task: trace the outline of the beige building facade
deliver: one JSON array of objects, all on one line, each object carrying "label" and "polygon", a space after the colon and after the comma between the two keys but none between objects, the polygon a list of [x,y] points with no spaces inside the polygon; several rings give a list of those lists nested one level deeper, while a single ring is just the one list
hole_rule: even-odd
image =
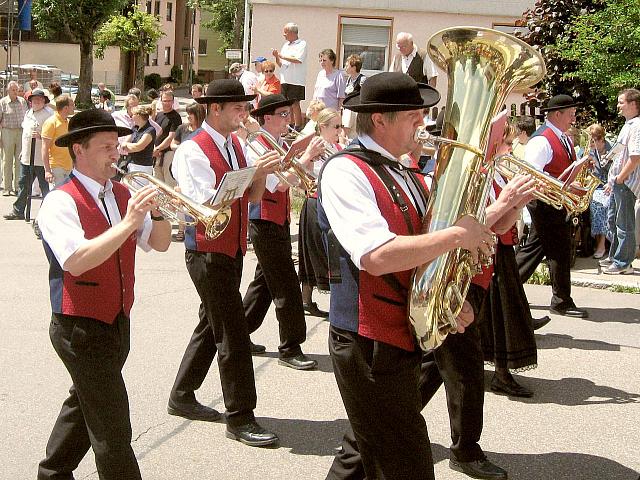
[{"label": "beige building facade", "polygon": [[[189,68],[197,72],[199,59],[197,53],[200,29],[200,12],[187,7],[185,0],[139,0],[138,5],[141,10],[157,16],[161,25],[161,29],[165,34],[158,42],[156,50],[145,57],[145,75],[156,73],[164,78],[169,76],[174,65],[180,66],[183,71],[183,81],[186,81]],[[70,43],[39,41],[22,41],[19,46],[13,46],[12,59],[13,64],[35,64],[56,66],[66,74],[78,75],[80,68],[80,52],[79,45]],[[121,53],[119,48],[108,48],[103,59],[94,58],[93,74],[93,83],[103,82],[116,91],[126,90],[126,86],[132,84],[133,74],[133,55]],[[0,59],[0,69],[6,69],[6,59],[3,55]]]},{"label": "beige building facade", "polygon": [[[261,55],[273,60],[271,53],[273,48],[280,49],[284,42],[282,28],[286,22],[298,23],[300,37],[307,42],[307,63],[306,94],[307,100],[312,98],[316,77],[320,69],[317,56],[322,49],[331,48],[337,53],[339,67],[350,53],[358,53],[364,57],[363,73],[370,75],[388,70],[393,57],[398,52],[394,42],[398,32],[410,32],[419,47],[424,47],[428,39],[436,32],[447,27],[465,25],[494,28],[512,32],[514,22],[528,8],[533,6],[534,0],[468,0],[453,2],[449,0],[397,0],[362,0],[350,2],[331,0],[252,0],[252,22],[250,52],[251,59]],[[445,100],[447,86],[446,77],[441,70],[437,87]],[[521,95],[512,96],[515,102],[522,99]]]}]

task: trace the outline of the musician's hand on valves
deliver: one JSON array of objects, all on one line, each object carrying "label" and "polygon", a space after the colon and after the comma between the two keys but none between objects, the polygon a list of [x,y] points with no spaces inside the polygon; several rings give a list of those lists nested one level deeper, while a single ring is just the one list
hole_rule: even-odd
[{"label": "musician's hand on valves", "polygon": [[154,186],[148,185],[133,193],[129,200],[126,214],[123,221],[130,223],[132,227],[139,228],[142,224],[148,212],[156,208],[156,203],[154,200],[158,193]]},{"label": "musician's hand on valves", "polygon": [[302,156],[300,157],[299,161],[301,164],[306,166],[312,162],[318,159],[326,150],[326,146],[324,140],[320,137],[315,136],[310,142]]},{"label": "musician's hand on valves", "polygon": [[463,303],[462,308],[456,320],[457,322],[457,333],[464,333],[465,329],[474,321],[474,313],[472,307],[466,299]]},{"label": "musician's hand on valves", "polygon": [[502,201],[507,202],[510,208],[514,208],[519,209],[524,207],[528,203],[534,199],[534,193],[536,190],[536,182],[534,178],[529,175],[518,174],[512,178],[501,192],[498,198]]},{"label": "musician's hand on valves", "polygon": [[459,247],[469,251],[475,264],[479,264],[479,256],[489,257],[494,254],[495,237],[489,228],[474,217],[470,215],[463,215],[453,226],[463,229],[459,238]]},{"label": "musician's hand on valves", "polygon": [[276,171],[280,166],[282,160],[279,154],[275,151],[269,151],[258,158],[254,164],[257,168],[253,179],[258,179],[263,178],[267,175]]}]

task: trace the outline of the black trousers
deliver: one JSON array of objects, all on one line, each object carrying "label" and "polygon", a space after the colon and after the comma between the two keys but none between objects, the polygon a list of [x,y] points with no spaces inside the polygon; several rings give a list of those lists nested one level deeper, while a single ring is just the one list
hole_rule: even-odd
[{"label": "black trousers", "polygon": [[[329,349],[336,379],[352,430],[347,433],[352,435],[353,442],[346,446],[350,455],[345,455],[346,466],[359,472],[360,476],[351,478],[366,478],[380,480],[402,479],[423,480],[434,480],[433,462],[426,425],[421,413],[421,401],[418,388],[421,355],[419,351],[409,352],[399,348],[363,337],[358,334],[330,326]],[[346,478],[332,468],[327,478]]]},{"label": "black trousers", "polygon": [[278,348],[280,357],[293,357],[302,353],[301,345],[306,339],[306,324],[299,281],[293,262],[289,224],[281,225],[266,220],[251,220],[249,224],[249,231],[254,250],[258,260],[253,281],[251,282],[243,299],[244,310],[250,333],[258,329],[262,323],[272,302],[275,306],[276,317],[279,323],[280,344]]},{"label": "black trousers", "polygon": [[551,301],[551,307],[564,306],[575,306],[571,296],[570,266],[571,234],[571,226],[565,210],[558,210],[542,202],[535,200],[528,205],[532,223],[526,243],[517,250],[516,255],[521,283],[528,281],[544,257],[548,258],[553,295]]},{"label": "black trousers", "polygon": [[227,423],[232,426],[242,425],[255,420],[253,412],[256,405],[256,394],[254,374],[249,339],[249,335],[239,290],[242,272],[243,257],[239,250],[234,259],[223,254],[198,252],[186,250],[185,254],[187,269],[200,297],[199,320],[184,354],[171,393],[171,398],[176,401],[190,401],[195,399],[194,391],[200,388],[217,352],[221,384],[226,411]]},{"label": "black trousers", "polygon": [[[440,347],[433,351],[422,354],[419,378],[417,385],[420,404],[418,413],[424,408],[444,382],[446,390],[452,441],[450,451],[453,458],[465,462],[484,458],[484,454],[478,443],[482,432],[484,389],[483,359],[478,328],[474,323],[461,334],[449,335]],[[335,458],[327,478],[332,480],[343,479],[361,480],[365,478],[365,472],[360,454],[361,447],[351,427],[344,436],[341,452]],[[476,319],[486,291],[472,284],[467,295],[467,299],[473,307]],[[406,434],[400,433],[400,438],[405,438]],[[366,478],[378,478],[367,474]],[[411,476],[404,478],[415,478]]]},{"label": "black trousers", "polygon": [[101,480],[136,480],[142,477],[131,444],[132,431],[130,422],[128,398],[121,370],[127,358],[130,346],[129,319],[121,313],[111,325],[89,318],[53,314],[50,326],[50,337],[54,348],[70,374],[73,384],[59,414],[46,447],[46,458],[39,463],[38,479],[72,480],[75,469],[91,447],[94,452],[98,475]]}]

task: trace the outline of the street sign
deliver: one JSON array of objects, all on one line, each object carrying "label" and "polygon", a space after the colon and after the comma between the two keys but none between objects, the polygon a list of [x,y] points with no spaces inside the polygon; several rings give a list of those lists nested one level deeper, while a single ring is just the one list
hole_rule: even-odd
[{"label": "street sign", "polygon": [[225,58],[228,60],[241,60],[242,58],[242,49],[226,49],[225,52]]}]

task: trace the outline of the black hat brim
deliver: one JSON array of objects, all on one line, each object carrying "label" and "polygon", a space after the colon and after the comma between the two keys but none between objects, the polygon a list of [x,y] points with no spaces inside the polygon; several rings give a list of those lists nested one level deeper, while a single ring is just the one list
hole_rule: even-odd
[{"label": "black hat brim", "polygon": [[59,147],[67,147],[78,139],[95,133],[104,132],[110,132],[112,131],[117,133],[119,137],[131,135],[132,131],[130,128],[113,125],[100,125],[98,126],[91,126],[78,129],[61,136],[55,140],[55,145]]},{"label": "black hat brim", "polygon": [[440,93],[434,88],[428,85],[422,83],[418,83],[423,103],[419,104],[414,103],[410,104],[380,103],[361,103],[360,91],[346,97],[343,103],[344,108],[355,112],[372,113],[384,113],[398,111],[407,111],[427,108],[437,104],[440,100]]},{"label": "black hat brim", "polygon": [[200,104],[225,103],[230,102],[246,102],[254,100],[258,96],[254,94],[252,95],[231,95],[209,96],[203,96],[195,99],[196,102]]},{"label": "black hat brim", "polygon": [[32,94],[28,96],[27,101],[29,101],[30,102],[32,98],[36,97],[40,97],[45,99],[45,104],[51,103],[50,102],[50,100],[48,96],[44,94],[40,95],[41,94]]},{"label": "black hat brim", "polygon": [[543,108],[540,109],[540,112],[545,113],[554,111],[577,107],[581,107],[583,104],[580,102],[570,104],[566,105],[549,107]]},{"label": "black hat brim", "polygon": [[293,105],[297,100],[293,99],[288,99],[281,101],[272,103],[261,108],[256,108],[250,112],[251,116],[255,117],[267,115],[272,113],[279,108]]}]

